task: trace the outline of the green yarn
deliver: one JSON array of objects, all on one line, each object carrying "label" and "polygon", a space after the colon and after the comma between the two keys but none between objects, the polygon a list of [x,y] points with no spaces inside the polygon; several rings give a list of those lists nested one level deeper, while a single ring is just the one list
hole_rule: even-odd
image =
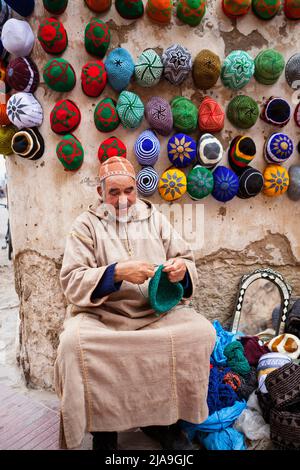
[{"label": "green yarn", "polygon": [[183,296],[184,292],[183,286],[178,282],[173,283],[169,281],[167,273],[161,270],[165,267],[161,264],[157,269],[154,276],[150,279],[148,289],[148,294],[151,307],[155,310],[158,314],[163,313],[171,309],[179,303]]},{"label": "green yarn", "polygon": [[241,375],[245,375],[249,373],[251,369],[248,361],[244,355],[244,349],[242,343],[238,341],[233,341],[225,347],[224,352],[225,357],[226,356],[227,360],[227,364],[231,369],[234,373]]},{"label": "green yarn", "polygon": [[189,133],[193,131],[197,128],[198,118],[198,109],[192,101],[184,97],[178,96],[173,98],[170,103],[173,116],[173,123],[174,127],[183,132]]}]

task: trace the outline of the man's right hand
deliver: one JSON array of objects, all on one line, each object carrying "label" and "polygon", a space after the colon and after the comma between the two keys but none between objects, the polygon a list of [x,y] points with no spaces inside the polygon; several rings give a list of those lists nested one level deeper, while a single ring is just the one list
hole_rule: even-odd
[{"label": "man's right hand", "polygon": [[142,261],[126,261],[122,262],[118,262],[116,265],[115,270],[114,282],[119,282],[124,280],[130,282],[134,284],[143,284],[148,278],[152,278],[155,273],[155,268],[154,264]]}]

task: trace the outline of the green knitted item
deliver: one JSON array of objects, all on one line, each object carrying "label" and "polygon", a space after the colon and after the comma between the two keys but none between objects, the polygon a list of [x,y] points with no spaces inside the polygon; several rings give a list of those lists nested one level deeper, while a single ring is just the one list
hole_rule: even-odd
[{"label": "green knitted item", "polygon": [[281,10],[282,6],[281,0],[252,0],[252,9],[254,14],[261,19],[265,20],[269,20],[272,18]]},{"label": "green knitted item", "polygon": [[119,96],[116,107],[120,120],[124,128],[129,128],[131,129],[139,127],[143,119],[144,113],[144,107],[143,103],[137,94],[127,91],[122,91]]},{"label": "green knitted item", "polygon": [[180,96],[176,96],[178,97],[173,98],[170,103],[173,116],[173,124],[175,128],[183,132],[189,133],[193,131],[197,128],[198,118],[198,109],[192,101],[187,98]]},{"label": "green knitted item", "polygon": [[106,23],[97,18],[93,18],[87,25],[85,29],[85,47],[88,53],[98,57],[103,58],[109,46],[111,37],[110,31]]},{"label": "green knitted item", "polygon": [[167,273],[161,270],[165,267],[161,264],[157,269],[154,276],[150,279],[148,289],[148,294],[151,307],[155,310],[158,314],[163,313],[171,309],[177,305],[182,298],[184,293],[184,289],[181,283],[177,282],[174,283],[169,281]]},{"label": "green knitted item", "polygon": [[120,15],[121,16],[126,19],[136,19],[142,17],[144,13],[144,8],[143,1],[141,0],[116,0],[115,5],[116,9]]},{"label": "green knitted item", "polygon": [[228,105],[227,110],[227,117],[234,126],[238,128],[247,129],[253,126],[256,122],[258,118],[259,114],[259,109],[258,105],[255,100],[248,96],[244,95],[238,95],[231,100]]},{"label": "green knitted item", "polygon": [[82,146],[78,139],[72,134],[66,134],[62,139],[57,145],[56,152],[58,158],[65,168],[65,169],[69,171],[73,171],[78,170],[81,166],[83,162],[84,156],[84,151]]},{"label": "green knitted item", "polygon": [[244,355],[244,349],[242,343],[238,341],[233,341],[227,345],[224,349],[224,354],[227,359],[227,366],[231,368],[233,372],[243,376],[249,373],[251,369],[248,361]]},{"label": "green knitted item", "polygon": [[44,68],[43,72],[43,76],[44,80],[48,87],[56,91],[61,92],[66,92],[71,91],[74,87],[76,82],[76,78],[74,70],[70,63],[64,59],[60,58],[55,58],[48,61]]},{"label": "green knitted item", "polygon": [[214,184],[214,180],[212,171],[202,166],[197,164],[191,169],[187,175],[187,191],[191,199],[198,200],[202,199],[208,196],[213,190]]},{"label": "green knitted item", "polygon": [[15,133],[16,133],[16,129],[12,126],[0,126],[0,154],[7,156],[13,153],[12,146],[11,148],[12,139]]},{"label": "green knitted item", "polygon": [[110,98],[105,98],[99,102],[95,109],[94,114],[94,121],[97,129],[102,132],[110,132],[116,129],[119,125],[120,121],[116,108],[115,102]]},{"label": "green knitted item", "polygon": [[43,4],[45,9],[50,13],[58,15],[63,13],[67,7],[68,3],[68,0],[43,0]]},{"label": "green knitted item", "polygon": [[245,86],[250,80],[254,73],[255,68],[253,59],[246,51],[240,50],[235,50],[228,54],[223,63],[221,70],[221,79],[224,85],[234,90],[237,90]]},{"label": "green knitted item", "polygon": [[205,13],[206,7],[206,0],[179,0],[176,13],[178,18],[184,23],[188,24],[191,26],[197,26],[201,21]]},{"label": "green knitted item", "polygon": [[271,85],[275,83],[278,79],[283,71],[285,66],[285,62],[284,58],[281,53],[273,49],[267,49],[262,51],[256,56],[255,61],[255,71],[254,75],[256,80],[260,83],[267,85]]}]

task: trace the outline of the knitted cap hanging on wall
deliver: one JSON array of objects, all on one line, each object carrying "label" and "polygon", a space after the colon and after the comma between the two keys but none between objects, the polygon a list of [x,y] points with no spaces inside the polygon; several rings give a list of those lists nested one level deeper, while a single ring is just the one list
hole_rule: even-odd
[{"label": "knitted cap hanging on wall", "polygon": [[222,66],[221,71],[221,79],[224,85],[225,86],[235,90],[241,89],[243,87],[249,82],[254,73],[255,68],[254,61],[250,55],[246,52],[241,50],[235,50],[228,55],[225,59]]},{"label": "knitted cap hanging on wall", "polygon": [[79,169],[83,163],[84,155],[84,151],[82,146],[79,140],[75,136],[71,134],[66,134],[62,139],[57,145],[56,152],[58,158],[67,171],[74,171]]},{"label": "knitted cap hanging on wall", "polygon": [[241,171],[239,178],[239,189],[237,195],[239,198],[246,199],[257,196],[261,191],[263,187],[264,182],[262,173],[260,171],[249,166],[245,166]]},{"label": "knitted cap hanging on wall", "polygon": [[216,199],[221,202],[227,202],[234,198],[237,194],[239,187],[239,180],[237,175],[233,171],[228,168],[224,166],[219,166],[213,171],[214,183],[214,187],[212,192],[212,196]]},{"label": "knitted cap hanging on wall", "polygon": [[43,0],[43,4],[45,9],[51,13],[54,14],[59,15],[63,13],[66,9],[68,4],[68,0]]},{"label": "knitted cap hanging on wall", "polygon": [[199,107],[198,118],[199,130],[206,132],[218,132],[222,130],[224,126],[225,115],[224,111],[221,107],[213,98],[206,96],[202,101]]},{"label": "knitted cap hanging on wall", "polygon": [[115,6],[117,11],[120,15],[121,16],[126,19],[136,19],[142,17],[144,13],[144,8],[143,1],[141,0],[115,0]]},{"label": "knitted cap hanging on wall", "polygon": [[260,117],[266,122],[274,126],[281,127],[285,126],[289,122],[291,115],[291,109],[289,103],[285,99],[274,97],[270,97],[264,105]]},{"label": "knitted cap hanging on wall", "polygon": [[44,141],[42,136],[37,128],[24,128],[24,129],[15,133],[12,139],[12,149],[15,154],[23,158],[30,160],[37,160],[43,156],[45,148]]},{"label": "knitted cap hanging on wall", "polygon": [[0,154],[7,156],[7,155],[11,155],[13,152],[11,145],[12,140],[13,136],[16,132],[16,129],[12,126],[0,126]]},{"label": "knitted cap hanging on wall", "polygon": [[169,82],[175,85],[179,85],[187,78],[189,74],[192,69],[192,57],[189,51],[184,47],[178,44],[173,44],[164,51],[162,55],[163,70],[164,76]]},{"label": "knitted cap hanging on wall", "polygon": [[233,18],[237,18],[246,15],[251,7],[251,0],[222,0],[222,7],[223,11],[228,17]]},{"label": "knitted cap hanging on wall", "polygon": [[108,25],[102,21],[94,17],[87,25],[85,29],[85,47],[87,52],[102,59],[105,55],[109,46],[111,37],[110,31]]},{"label": "knitted cap hanging on wall", "polygon": [[12,14],[11,8],[10,8],[4,0],[0,0],[0,28],[2,27],[7,20],[11,18]]},{"label": "knitted cap hanging on wall", "polygon": [[179,169],[172,167],[172,168],[165,170],[162,174],[159,181],[158,188],[159,193],[163,199],[169,201],[173,201],[179,198],[185,194],[186,190],[187,181],[184,172]]},{"label": "knitted cap hanging on wall", "polygon": [[290,182],[287,194],[290,199],[294,201],[299,201],[300,199],[300,165],[291,165],[288,170],[289,174],[289,178]]},{"label": "knitted cap hanging on wall", "polygon": [[136,177],[137,189],[141,195],[145,196],[149,196],[155,193],[156,190],[158,185],[159,178],[158,174],[155,170],[155,169],[150,166],[147,166],[143,168],[138,172]]},{"label": "knitted cap hanging on wall", "polygon": [[184,290],[182,284],[179,282],[173,282],[169,281],[167,272],[163,272],[164,266],[160,265],[157,269],[153,277],[149,280],[148,291],[149,301],[152,308],[159,314],[163,313],[168,311],[174,307],[179,303],[182,298],[184,294]]},{"label": "knitted cap hanging on wall", "polygon": [[150,129],[149,129],[142,132],[135,142],[134,147],[134,152],[138,162],[141,165],[149,165],[153,166],[157,162],[160,152],[160,144],[159,140],[154,132]]},{"label": "knitted cap hanging on wall", "polygon": [[290,87],[294,89],[300,88],[300,53],[296,53],[290,57],[286,64],[285,70],[285,74],[286,80]]},{"label": "knitted cap hanging on wall", "polygon": [[102,13],[107,11],[111,8],[112,0],[85,0],[86,5],[88,6],[91,11],[98,13]]},{"label": "knitted cap hanging on wall", "polygon": [[199,140],[198,147],[198,159],[200,164],[205,167],[210,168],[214,167],[222,160],[223,156],[223,148],[221,142],[217,138],[207,132],[206,134],[203,134]]},{"label": "knitted cap hanging on wall", "polygon": [[204,49],[197,54],[193,63],[192,73],[195,86],[198,88],[206,90],[214,86],[219,78],[221,69],[221,62],[219,56],[210,50]]},{"label": "knitted cap hanging on wall", "polygon": [[163,65],[160,56],[152,49],[148,49],[143,51],[141,55],[139,56],[135,65],[135,78],[138,85],[145,87],[150,87],[156,85],[159,81],[162,75],[163,69]]},{"label": "knitted cap hanging on wall", "polygon": [[118,99],[116,108],[121,122],[124,128],[138,128],[143,120],[144,112],[144,107],[143,103],[137,94],[127,91],[122,91]]},{"label": "knitted cap hanging on wall", "polygon": [[169,139],[167,146],[168,157],[170,161],[175,167],[179,168],[183,168],[189,166],[195,160],[196,156],[197,146],[195,140],[191,137],[182,133],[178,133],[180,134],[176,134]]},{"label": "knitted cap hanging on wall", "polygon": [[108,55],[105,62],[105,67],[107,74],[108,82],[113,89],[119,92],[125,89],[129,84],[134,72],[134,62],[130,54],[126,49],[122,48],[116,48],[111,51]]},{"label": "knitted cap hanging on wall", "polygon": [[37,127],[41,125],[43,121],[43,110],[40,104],[34,96],[30,93],[19,92],[11,96],[7,104],[7,114],[12,124],[16,126],[19,130],[26,127]]},{"label": "knitted cap hanging on wall", "polygon": [[289,184],[289,178],[288,171],[283,167],[277,164],[268,164],[263,173],[264,180],[264,184],[263,193],[268,196],[272,197],[279,196],[283,194],[287,191]]},{"label": "knitted cap hanging on wall", "polygon": [[299,128],[300,126],[300,103],[298,103],[296,107],[294,113],[294,117],[295,123]]},{"label": "knitted cap hanging on wall", "polygon": [[171,21],[173,1],[171,0],[148,0],[146,7],[146,13],[152,20],[156,22],[165,24],[170,22]]},{"label": "knitted cap hanging on wall", "polygon": [[55,105],[50,114],[50,123],[52,131],[58,134],[65,134],[69,133],[73,131],[77,128],[80,123],[81,119],[81,114],[79,109],[73,101],[69,100],[59,100]]},{"label": "knitted cap hanging on wall", "polygon": [[45,18],[40,24],[37,37],[42,47],[47,53],[55,55],[60,54],[66,50],[68,43],[68,39],[66,31],[63,25],[60,21],[55,18]]},{"label": "knitted cap hanging on wall", "polygon": [[43,77],[45,82],[50,89],[61,92],[66,92],[71,91],[74,87],[76,83],[76,79],[75,72],[72,66],[69,62],[64,59],[60,58],[56,58],[48,61],[45,66],[43,72]]},{"label": "knitted cap hanging on wall", "polygon": [[33,60],[28,57],[20,57],[10,61],[7,67],[6,76],[7,82],[11,88],[17,91],[22,91],[30,93],[34,93],[38,87],[40,78],[38,69],[36,65]]},{"label": "knitted cap hanging on wall", "polygon": [[189,133],[193,131],[197,128],[198,116],[198,110],[194,103],[189,99],[181,96],[177,96],[172,99],[170,103],[173,117],[173,123],[174,127],[183,132]]},{"label": "knitted cap hanging on wall", "polygon": [[259,18],[265,20],[269,20],[273,18],[281,9],[281,0],[252,0],[252,10],[255,15]]},{"label": "knitted cap hanging on wall", "polygon": [[11,124],[11,123],[7,115],[7,103],[10,96],[9,95],[1,94],[0,95],[0,126],[10,126]]},{"label": "knitted cap hanging on wall", "polygon": [[285,61],[283,55],[277,51],[273,49],[266,49],[258,53],[254,61],[255,65],[255,71],[254,76],[256,80],[260,83],[267,85],[272,85],[277,81],[284,69]]},{"label": "knitted cap hanging on wall", "polygon": [[33,47],[35,38],[32,29],[27,21],[10,18],[3,26],[1,36],[1,40],[4,48],[10,53],[18,57],[24,57],[30,55]]},{"label": "knitted cap hanging on wall", "polygon": [[115,101],[110,98],[105,98],[98,103],[95,109],[94,114],[94,121],[97,129],[102,132],[109,132],[113,131],[117,128],[120,123],[120,120],[116,109],[116,105]]},{"label": "knitted cap hanging on wall", "polygon": [[228,105],[227,110],[227,117],[234,126],[238,128],[247,129],[253,126],[256,122],[258,118],[259,114],[259,108],[257,103],[251,97],[244,95],[238,95],[231,100]]},{"label": "knitted cap hanging on wall", "polygon": [[284,0],[283,3],[284,13],[287,18],[292,20],[296,20],[300,19],[300,1],[298,0]]},{"label": "knitted cap hanging on wall", "polygon": [[252,138],[247,136],[237,135],[231,142],[228,153],[228,160],[231,167],[237,174],[240,174],[247,165],[252,162],[256,154],[256,147],[255,143]]},{"label": "knitted cap hanging on wall", "polygon": [[104,63],[100,60],[94,60],[90,61],[83,66],[81,76],[81,81],[82,89],[87,96],[93,97],[97,97],[101,94],[105,87],[107,82],[107,74]]},{"label": "knitted cap hanging on wall", "polygon": [[33,13],[35,5],[35,0],[5,0],[6,3],[17,13],[21,16],[26,17],[30,16]]},{"label": "knitted cap hanging on wall", "polygon": [[125,145],[121,140],[114,136],[111,136],[100,144],[98,151],[98,158],[100,162],[101,163],[102,163],[110,158],[115,156],[120,157],[126,158],[127,156],[127,150]]},{"label": "knitted cap hanging on wall", "polygon": [[195,200],[199,200],[204,198],[208,196],[212,192],[214,184],[214,180],[213,176],[212,171],[198,164],[190,170],[187,176],[187,192],[191,198]]},{"label": "knitted cap hanging on wall", "polygon": [[264,148],[264,157],[268,163],[273,163],[282,164],[291,157],[294,148],[292,140],[285,134],[281,133],[274,133],[266,140]]},{"label": "knitted cap hanging on wall", "polygon": [[145,117],[151,127],[161,135],[166,136],[170,134],[173,128],[173,117],[171,107],[168,101],[163,98],[157,96],[150,98],[145,107]]},{"label": "knitted cap hanging on wall", "polygon": [[201,21],[205,13],[206,9],[206,0],[179,0],[177,4],[176,14],[179,19],[183,22],[191,26],[197,26]]}]

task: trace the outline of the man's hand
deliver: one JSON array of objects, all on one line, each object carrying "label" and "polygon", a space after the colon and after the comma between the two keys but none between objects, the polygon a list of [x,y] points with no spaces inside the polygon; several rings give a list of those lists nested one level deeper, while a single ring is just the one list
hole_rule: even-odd
[{"label": "man's hand", "polygon": [[164,267],[163,271],[168,273],[168,278],[170,282],[178,282],[184,279],[185,274],[187,269],[185,261],[181,258],[172,258],[170,259],[164,263]]},{"label": "man's hand", "polygon": [[134,284],[143,284],[149,277],[153,277],[155,273],[155,268],[154,264],[146,262],[140,261],[126,261],[124,262],[119,262],[116,264],[115,271],[114,281],[119,282],[124,280],[130,282]]}]

